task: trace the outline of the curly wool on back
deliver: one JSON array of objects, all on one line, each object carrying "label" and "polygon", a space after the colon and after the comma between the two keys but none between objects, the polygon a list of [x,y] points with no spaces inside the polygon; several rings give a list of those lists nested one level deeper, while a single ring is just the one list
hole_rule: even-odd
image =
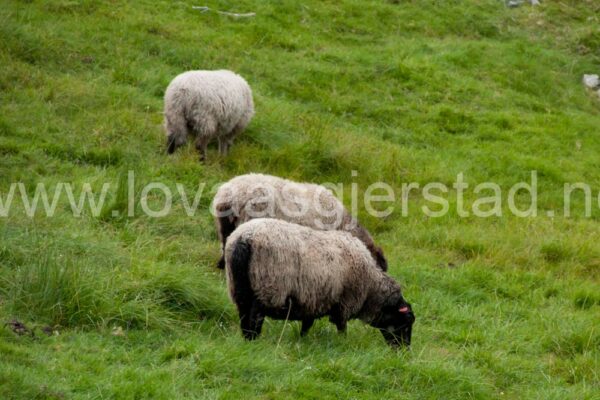
[{"label": "curly wool on back", "polygon": [[206,159],[206,149],[209,142],[216,138],[219,142],[219,150],[222,155],[226,155],[236,136],[244,130],[254,115],[254,107],[251,90],[247,82],[240,76],[228,70],[207,71],[200,70],[184,72],[173,79],[166,89],[164,100],[164,124],[167,137],[168,152],[172,153],[187,142],[187,136],[190,131],[196,135],[196,147],[201,154],[201,160]]},{"label": "curly wool on back", "polygon": [[[381,248],[377,247],[368,231],[358,223],[345,208],[332,192],[323,186],[309,183],[300,183],[269,175],[259,174],[246,174],[234,178],[220,187],[213,200],[213,206],[218,234],[224,247],[228,236],[237,226],[254,218],[266,217],[279,219],[320,230],[340,230],[349,232],[364,243],[377,263],[378,267],[387,271],[387,264]],[[218,265],[223,266],[222,259]]]},{"label": "curly wool on back", "polygon": [[[315,230],[295,224],[273,219],[255,219],[242,225],[229,237],[224,259],[229,260],[236,242],[242,240],[252,245],[252,258],[249,269],[251,287],[260,301],[267,306],[274,308],[284,307],[287,298],[291,295],[308,314],[323,315],[335,304],[341,302],[348,306],[348,314],[356,314],[371,289],[372,284],[384,273],[375,267],[375,263],[363,243],[346,232],[328,232]],[[230,297],[235,300],[235,294],[230,267],[227,272]],[[351,295],[353,298],[343,299],[343,295]]]}]

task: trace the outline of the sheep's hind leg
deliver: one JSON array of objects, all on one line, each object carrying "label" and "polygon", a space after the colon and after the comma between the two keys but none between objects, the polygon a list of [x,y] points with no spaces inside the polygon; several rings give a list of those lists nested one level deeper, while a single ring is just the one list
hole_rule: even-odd
[{"label": "sheep's hind leg", "polygon": [[335,322],[337,329],[339,333],[344,333],[346,332],[347,322],[348,321],[342,320]]},{"label": "sheep's hind leg", "polygon": [[218,142],[219,152],[221,156],[227,156],[228,152],[228,141],[226,138],[220,137],[218,140]]},{"label": "sheep's hind leg", "polygon": [[228,135],[219,138],[219,151],[222,156],[227,156],[233,144],[235,137],[239,135],[245,128],[245,124],[237,124],[233,129]]},{"label": "sheep's hind leg", "polygon": [[341,306],[338,305],[334,307],[330,316],[330,322],[334,323],[336,326],[339,333],[345,333],[347,325],[347,318],[342,314],[344,314],[342,310]]},{"label": "sheep's hind leg", "polygon": [[[261,333],[262,327],[264,320],[264,315],[262,314],[260,304],[257,299],[254,299],[247,315],[246,322],[246,327],[242,326],[244,337],[248,340],[253,340],[257,338]],[[244,322],[241,323],[244,324]]]},{"label": "sheep's hind leg", "polygon": [[251,320],[250,315],[251,307],[247,307],[245,303],[243,306],[239,305],[238,305],[240,321],[240,325],[242,332],[243,336],[247,339],[248,339],[248,334],[251,330]]},{"label": "sheep's hind leg", "polygon": [[[236,228],[236,219],[232,217],[228,216],[219,217],[219,221],[218,225],[220,230],[220,235],[222,243],[222,250],[221,257],[217,264],[217,268],[221,269],[225,269],[225,259],[224,257],[226,241],[227,239]],[[217,210],[219,212],[223,212],[225,211]],[[225,212],[233,212],[229,210]]]},{"label": "sheep's hind leg", "polygon": [[301,332],[300,334],[301,336],[305,336],[313,325],[314,323],[314,318],[310,318],[306,319],[303,319],[302,322]]},{"label": "sheep's hind leg", "polygon": [[195,146],[198,151],[199,151],[200,155],[200,162],[204,162],[206,160],[207,150],[209,139],[200,135],[196,138]]}]

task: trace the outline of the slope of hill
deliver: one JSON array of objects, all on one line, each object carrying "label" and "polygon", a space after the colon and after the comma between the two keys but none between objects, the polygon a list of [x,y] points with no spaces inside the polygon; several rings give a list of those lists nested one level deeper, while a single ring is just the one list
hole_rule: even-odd
[{"label": "slope of hill", "polygon": [[[542,5],[507,8],[501,0],[453,1],[208,1],[205,14],[183,1],[5,1],[0,11],[0,201],[0,310],[0,399],[159,398],[548,398],[593,399],[600,390],[600,284],[599,205],[600,99],[580,83],[583,73],[600,73],[600,7],[596,1],[543,1]],[[358,215],[387,253],[391,274],[400,281],[417,314],[411,353],[389,350],[377,331],[354,320],[343,337],[325,320],[319,321],[308,336],[300,339],[298,324],[267,320],[261,340],[246,344],[240,335],[236,313],[226,294],[224,275],[214,269],[220,250],[208,208],[217,183],[254,170],[298,180],[340,183],[344,188],[343,200],[350,206],[353,183],[361,199],[368,186],[381,180],[394,190],[393,212],[383,219],[371,216],[361,201]],[[162,92],[172,77],[186,69],[234,69],[246,78],[255,91],[256,117],[225,160],[212,147],[206,165],[199,164],[192,145],[168,158],[162,128]],[[509,189],[518,182],[531,183],[532,170],[537,178],[537,216],[520,217],[510,210]],[[421,207],[441,208],[416,189],[402,201],[403,183],[447,185],[449,192],[433,191],[446,199],[449,211],[438,219],[425,216]],[[482,218],[472,215],[474,201],[491,193],[489,188],[476,194],[474,187],[481,182],[495,182],[502,191],[501,216]],[[86,182],[97,195],[107,185],[105,202],[94,212],[86,205],[78,217],[69,203],[68,187],[77,201]],[[20,194],[31,200],[38,184],[48,189],[50,203],[57,187],[62,191],[52,218],[45,215],[42,198],[31,218]],[[152,182],[162,182],[172,193],[172,211],[157,219],[143,209],[160,210],[167,199],[157,188],[141,203],[143,187]],[[590,215],[585,216],[584,190],[573,191],[570,217],[564,216],[564,183],[589,184]],[[521,211],[532,205],[527,191],[520,191],[513,204]],[[468,185],[462,200],[451,187],[461,173]],[[254,17],[234,19],[214,11],[256,12]],[[188,210],[201,183],[205,185],[196,210]],[[35,332],[18,336],[15,320]],[[132,208],[126,196],[132,187],[136,200]],[[463,217],[458,205],[463,201],[471,216]]]}]

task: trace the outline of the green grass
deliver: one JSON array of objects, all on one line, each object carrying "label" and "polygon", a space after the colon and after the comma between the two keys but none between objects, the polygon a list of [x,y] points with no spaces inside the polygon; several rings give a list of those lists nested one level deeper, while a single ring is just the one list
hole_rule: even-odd
[{"label": "green grass", "polygon": [[[31,194],[40,181],[51,187],[66,181],[78,188],[88,181],[96,191],[107,181],[113,186],[98,218],[87,212],[77,219],[63,200],[54,217],[27,217],[17,201],[8,217],[0,218],[0,323],[18,319],[35,331],[35,337],[15,335],[7,325],[0,328],[0,399],[158,398],[358,398],[599,399],[600,385],[600,255],[597,196],[600,188],[600,100],[581,86],[581,74],[600,72],[600,35],[598,2],[567,0],[509,9],[499,0],[457,1],[212,1],[202,2],[6,1],[0,11],[0,197],[4,200],[12,182],[22,182]],[[484,180],[498,183],[505,191],[516,182],[529,179],[531,169],[539,172],[538,218],[511,217],[504,197],[502,218],[460,218],[456,212],[456,195],[449,194],[451,213],[441,218],[426,218],[419,209],[428,203],[416,195],[410,196],[409,217],[401,217],[399,195],[395,213],[383,220],[369,216],[361,205],[359,215],[389,256],[390,273],[400,281],[417,314],[410,354],[391,351],[376,331],[354,320],[342,336],[325,320],[318,322],[308,336],[300,339],[298,324],[267,320],[262,338],[250,344],[242,340],[234,307],[227,298],[224,275],[213,268],[220,254],[209,207],[212,185],[244,172],[264,172],[299,180],[345,183],[344,202],[350,203],[349,184],[357,183],[360,195],[369,184],[383,179],[399,192],[403,182],[440,182],[450,185],[461,171],[471,186],[466,195],[467,205],[477,198],[471,188]],[[167,158],[161,125],[162,93],[172,77],[184,70],[228,68],[240,72],[253,87],[257,114],[225,160],[211,147],[208,164],[200,165],[192,145]],[[139,213],[127,218],[126,171],[136,171],[136,194],[150,181],[184,185],[189,198],[201,181],[207,184],[197,215],[188,217],[175,193],[173,214],[156,220]],[[588,182],[596,197],[592,218],[583,218],[583,196],[574,193],[571,218],[561,217],[563,183]],[[205,4],[214,9],[257,13],[255,18],[237,20],[190,9]],[[530,199],[520,195],[516,203],[525,208]],[[43,327],[49,327],[58,334],[45,336]]]}]

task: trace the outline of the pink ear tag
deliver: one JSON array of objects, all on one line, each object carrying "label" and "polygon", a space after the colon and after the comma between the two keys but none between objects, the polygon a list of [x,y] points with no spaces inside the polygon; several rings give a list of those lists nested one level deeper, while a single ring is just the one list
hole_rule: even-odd
[{"label": "pink ear tag", "polygon": [[409,312],[409,308],[405,306],[405,307],[400,308],[399,311],[399,312],[403,313],[407,313]]}]

